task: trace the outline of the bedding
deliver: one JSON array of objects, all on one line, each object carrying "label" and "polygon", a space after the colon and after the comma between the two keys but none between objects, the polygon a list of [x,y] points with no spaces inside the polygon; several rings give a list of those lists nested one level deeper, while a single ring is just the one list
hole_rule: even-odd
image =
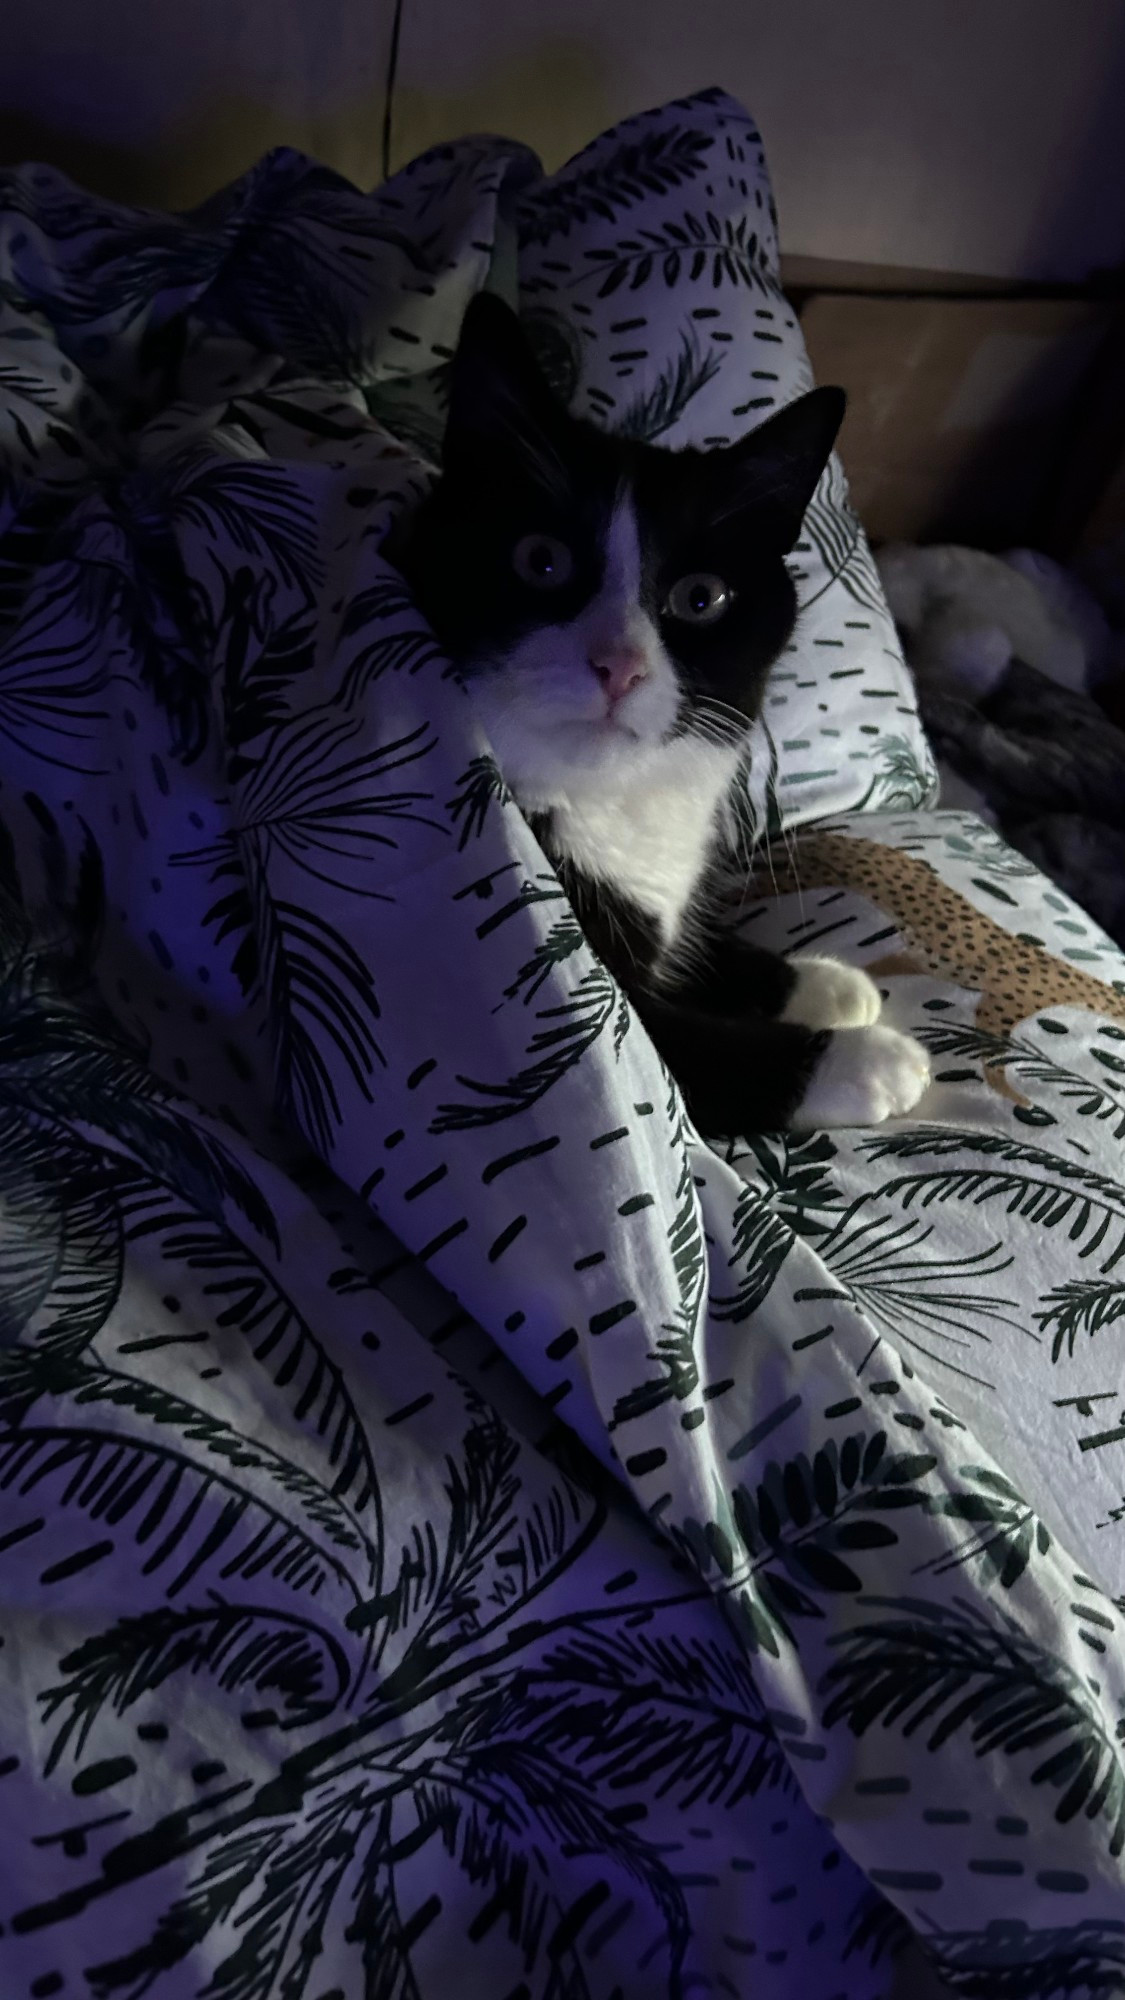
[{"label": "bedding", "polygon": [[1060,686],[1028,663],[1014,659],[983,705],[932,672],[919,677],[919,701],[936,754],[944,761],[943,788],[958,784],[979,798],[979,808],[1015,847],[1084,907],[1119,946],[1125,950],[1125,734],[1089,694]]},{"label": "bedding", "polygon": [[[35,167],[3,177],[0,217],[4,482],[0,528],[0,1801],[0,1987],[40,1995],[429,2000],[455,1980],[471,2000],[702,1994],[876,2000],[912,1935],[957,1994],[1125,1992],[1124,1415],[1117,1342],[1125,1308],[1125,962],[1094,924],[971,816],[924,810],[928,762],[902,680],[905,802],[851,780],[842,800],[782,782],[806,749],[759,740],[749,776],[754,828],[779,837],[733,892],[731,919],[776,942],[830,949],[876,970],[892,1021],[927,1040],[937,1076],[916,1117],[873,1131],[702,1144],[645,1036],[585,943],[448,669],[379,546],[426,476],[424,427],[440,410],[440,357],[474,288],[532,280],[533,217],[574,211],[560,262],[648,225],[665,190],[704,219],[722,161],[762,189],[754,128],[728,98],[711,92],[601,143],[604,181],[540,183],[530,155],[492,140],[436,150],[370,197],[293,154],[274,155],[199,213],[171,219],[112,208]],[[788,690],[866,728],[810,646],[809,614]],[[725,282],[691,260],[665,289],[717,300]],[[680,349],[681,304],[653,335],[651,382]],[[661,169],[643,136],[684,129]]]}]

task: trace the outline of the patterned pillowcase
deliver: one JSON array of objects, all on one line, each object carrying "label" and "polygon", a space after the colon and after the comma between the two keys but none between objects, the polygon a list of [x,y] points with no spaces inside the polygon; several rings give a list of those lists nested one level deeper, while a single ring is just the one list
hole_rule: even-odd
[{"label": "patterned pillowcase", "polygon": [[[724,445],[812,384],[802,333],[780,288],[776,220],[762,141],[748,113],[722,91],[711,90],[624,121],[523,195],[519,209],[521,307],[547,373],[575,411],[612,428],[671,447]],[[751,796],[771,829],[846,810],[917,806],[933,799],[936,781],[910,681],[862,527],[849,504],[844,471],[833,456],[809,511],[793,565],[803,611],[794,640],[774,670],[751,764]]]}]

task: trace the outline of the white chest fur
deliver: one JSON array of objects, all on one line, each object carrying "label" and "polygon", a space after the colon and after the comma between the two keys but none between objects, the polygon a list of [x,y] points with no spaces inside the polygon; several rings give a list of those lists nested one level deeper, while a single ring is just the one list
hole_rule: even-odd
[{"label": "white chest fur", "polygon": [[619,889],[659,922],[663,943],[671,944],[715,838],[720,812],[738,765],[738,750],[684,737],[656,747],[636,758],[627,778],[604,791],[591,788],[554,804],[553,828],[560,845],[586,875]]}]

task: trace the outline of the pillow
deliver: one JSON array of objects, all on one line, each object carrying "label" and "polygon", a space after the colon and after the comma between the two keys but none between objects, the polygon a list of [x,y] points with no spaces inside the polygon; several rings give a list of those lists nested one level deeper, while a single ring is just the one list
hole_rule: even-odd
[{"label": "pillow", "polygon": [[[626,120],[600,137],[557,173],[523,192],[518,211],[520,305],[548,375],[576,412],[610,428],[672,447],[725,445],[811,386],[812,375],[800,328],[780,288],[776,217],[761,137],[746,111],[722,91],[713,89]],[[803,611],[793,640],[773,671],[749,767],[753,803],[771,831],[831,813],[919,806],[936,796],[936,777],[902,654],[863,529],[851,508],[840,460],[833,456],[808,513],[792,564]]]}]

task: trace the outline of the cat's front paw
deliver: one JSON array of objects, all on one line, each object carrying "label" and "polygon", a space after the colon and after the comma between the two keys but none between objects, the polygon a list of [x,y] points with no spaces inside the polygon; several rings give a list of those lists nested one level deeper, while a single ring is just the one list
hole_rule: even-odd
[{"label": "cat's front paw", "polygon": [[929,1057],[924,1048],[912,1038],[889,1028],[871,1025],[834,1032],[815,1069],[803,1099],[791,1120],[792,1128],[802,1130],[873,1125],[913,1110],[932,1078]]},{"label": "cat's front paw", "polygon": [[859,969],[827,957],[793,957],[788,961],[796,976],[796,982],[780,1018],[818,1030],[866,1027],[878,1020],[882,1004],[881,996],[873,981]]}]

